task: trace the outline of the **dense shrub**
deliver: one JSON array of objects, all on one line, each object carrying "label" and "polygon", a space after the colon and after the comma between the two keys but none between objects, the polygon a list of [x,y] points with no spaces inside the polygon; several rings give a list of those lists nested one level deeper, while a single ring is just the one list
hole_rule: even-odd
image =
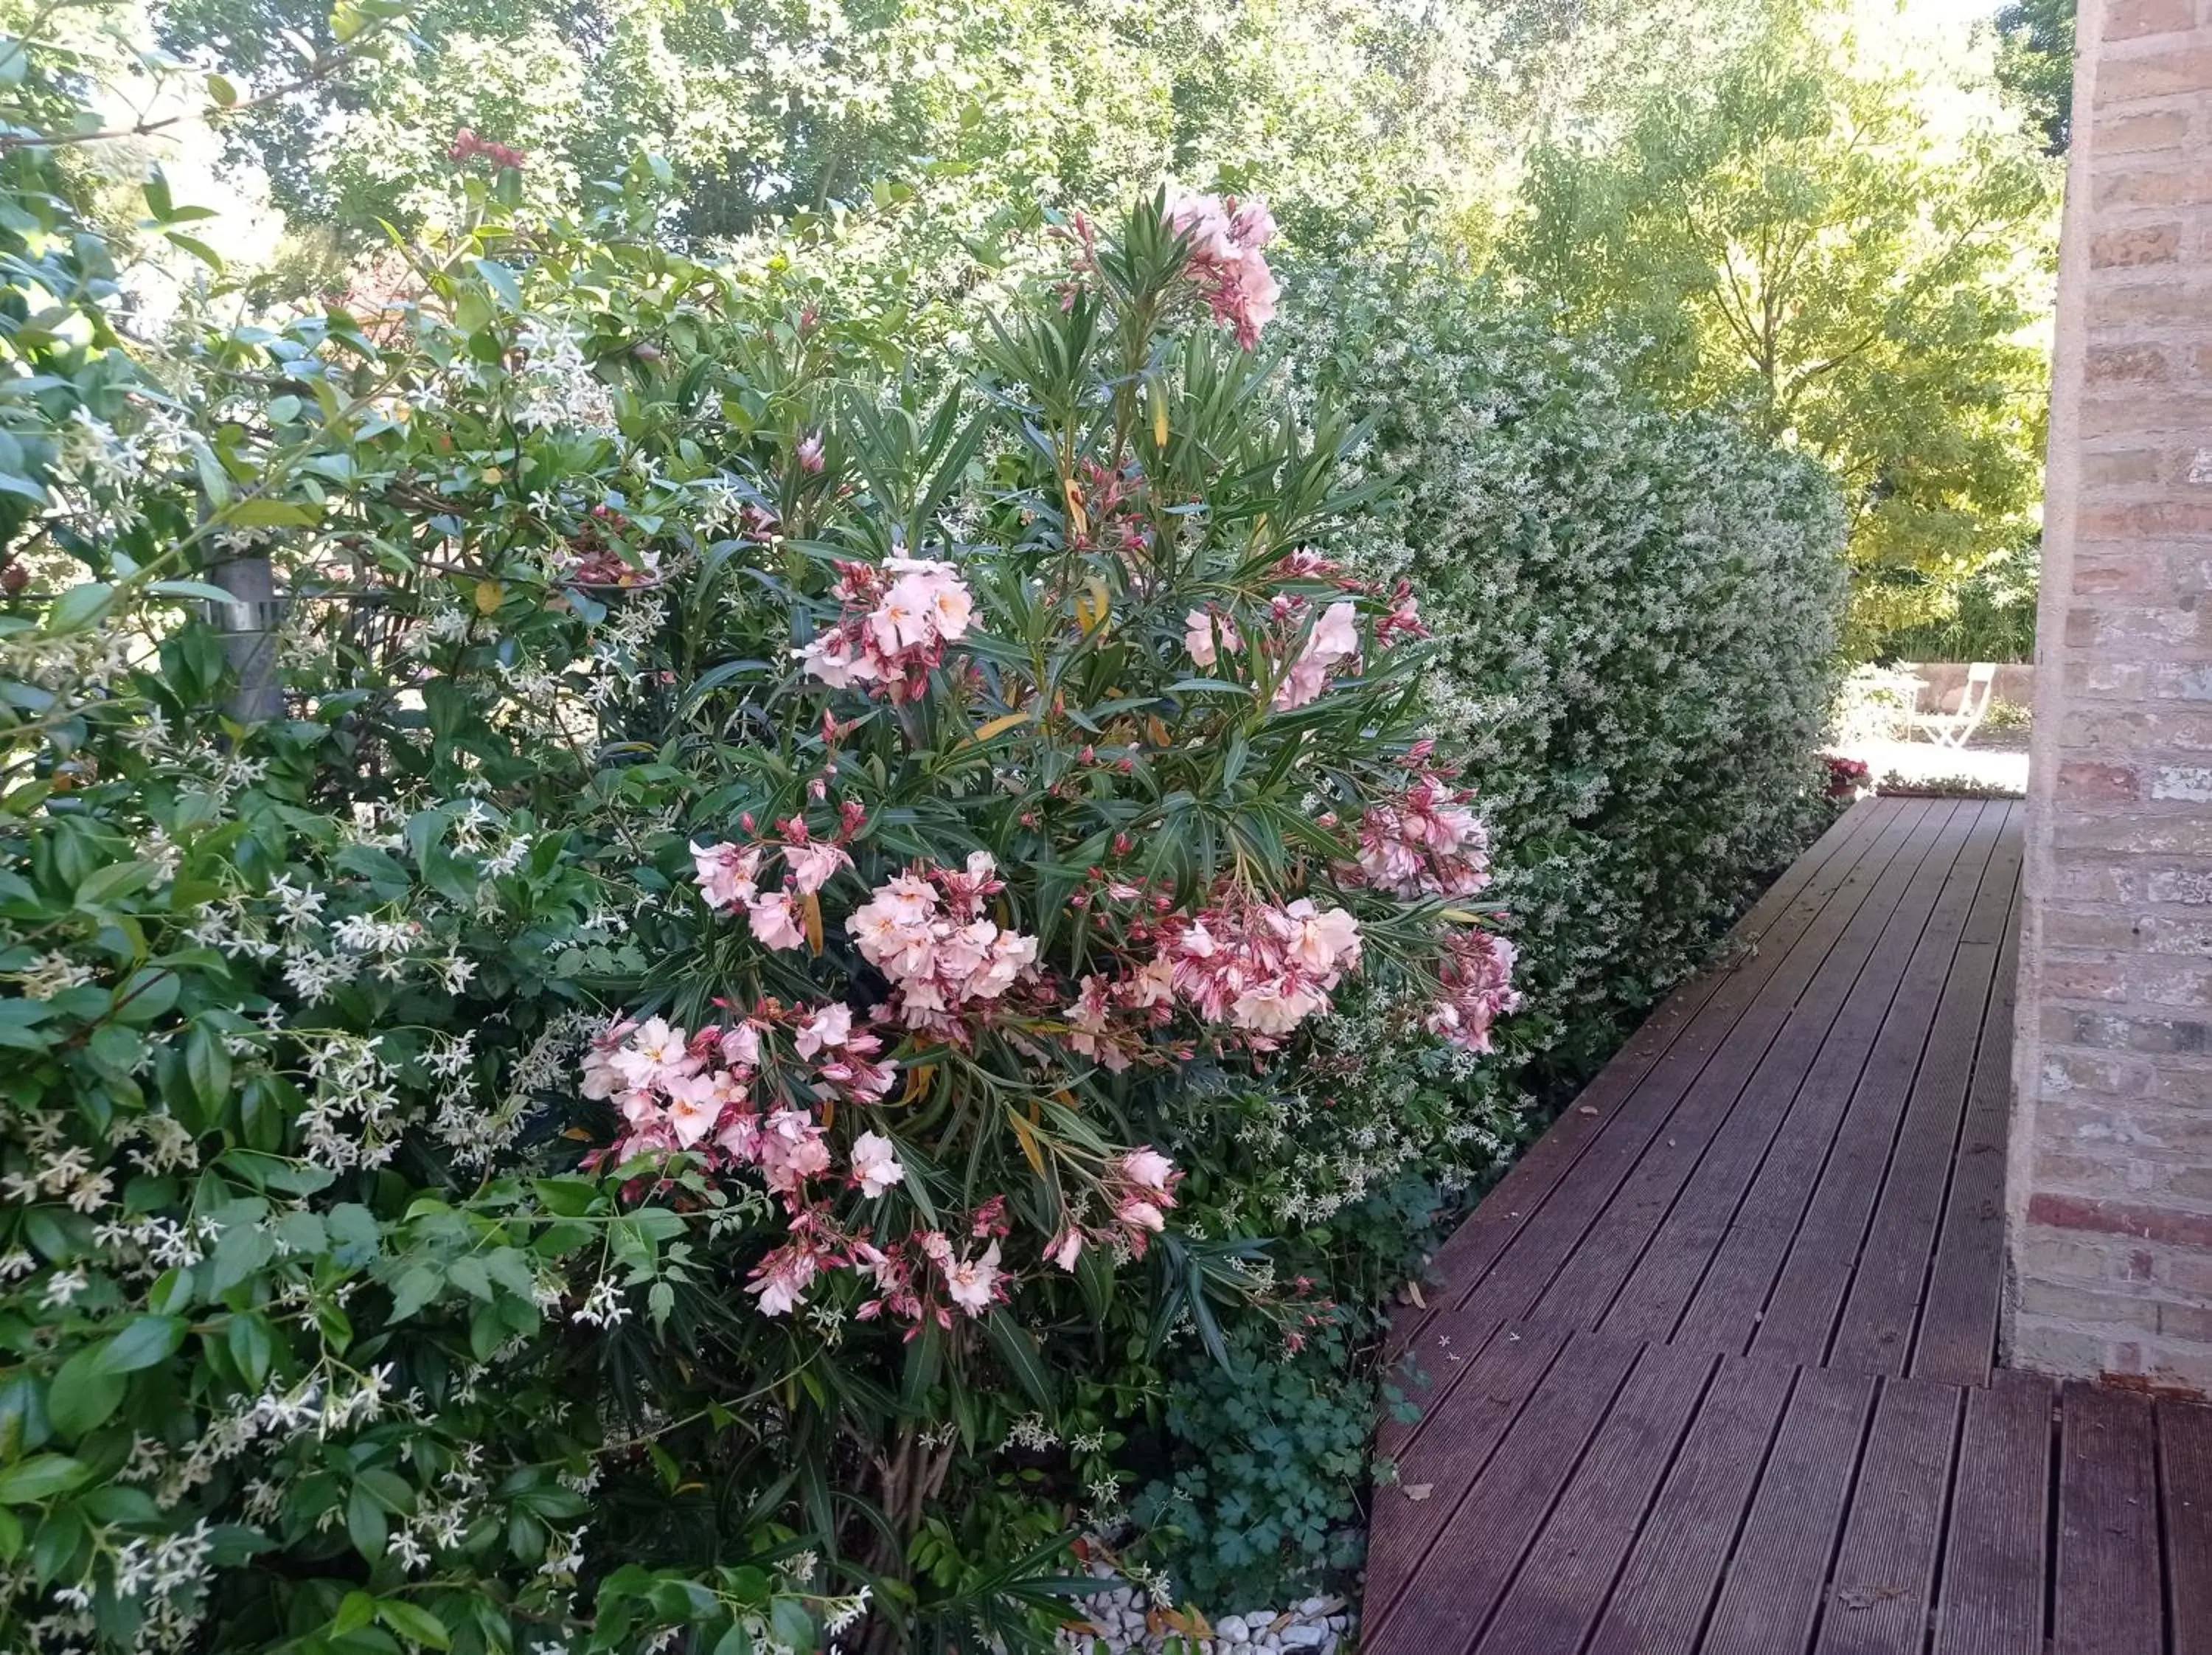
[{"label": "dense shrub", "polygon": [[[1510,954],[1485,927],[1481,830],[1418,738],[1423,628],[1412,599],[1310,552],[1359,508],[1337,417],[1287,418],[1249,344],[1273,300],[1257,204],[1142,208],[1112,237],[1076,226],[1066,290],[1036,294],[989,338],[979,376],[935,392],[873,376],[881,344],[657,246],[635,190],[589,224],[520,216],[507,156],[465,152],[469,217],[387,272],[386,302],[236,326],[190,314],[161,350],[118,332],[113,260],[45,145],[17,143],[9,172],[6,428],[0,447],[0,1041],[9,1055],[0,1107],[0,1636],[11,1647],[582,1649],[811,1647],[841,1626],[876,1650],[1039,1643],[1057,1617],[1054,1573],[1079,1524],[1118,1519],[1126,1438],[1158,1425],[1170,1363],[1335,1328],[1332,1288],[1379,1299],[1372,1264],[1315,1232],[1271,1257],[1297,1190],[1339,1203],[1402,1160],[1322,1165],[1278,1180],[1302,1055],[1345,989],[1395,1045],[1471,1062],[1511,1001]],[[223,587],[265,558],[288,600],[270,663]],[[143,195],[155,234],[193,222],[156,178]]]},{"label": "dense shrub", "polygon": [[1801,841],[1820,787],[1817,747],[1832,691],[1843,580],[1843,512],[1819,467],[1712,417],[1664,412],[1624,388],[1603,344],[1562,340],[1444,271],[1416,264],[1381,270],[1298,271],[1287,284],[1299,374],[1370,424],[1364,465],[1389,490],[1349,549],[1364,568],[1412,577],[1431,607],[1442,647],[1429,688],[1437,724],[1468,762],[1496,839],[1529,1010],[1559,1062],[1580,1065],[1607,1050],[1616,1026],[1698,961],[1755,873],[1784,861]]}]

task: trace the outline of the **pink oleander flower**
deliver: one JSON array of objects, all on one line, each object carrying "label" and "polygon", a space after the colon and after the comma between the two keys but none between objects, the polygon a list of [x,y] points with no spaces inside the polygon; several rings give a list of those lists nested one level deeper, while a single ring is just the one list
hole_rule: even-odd
[{"label": "pink oleander flower", "polygon": [[1218,635],[1218,647],[1233,654],[1242,650],[1243,643],[1231,618],[1224,612],[1194,607],[1186,617],[1185,648],[1194,664],[1204,669],[1216,666],[1218,657],[1216,641]]},{"label": "pink oleander flower", "polygon": [[882,685],[895,703],[914,700],[923,691],[929,673],[941,663],[946,646],[965,637],[973,618],[973,597],[954,565],[942,561],[892,557],[879,566],[854,563],[841,563],[836,594],[844,608],[839,624],[797,653],[805,672],[834,687]]},{"label": "pink oleander flower", "polygon": [[1433,772],[1424,772],[1400,795],[1378,801],[1364,814],[1359,829],[1358,873],[1371,886],[1407,901],[1429,896],[1454,897],[1474,895],[1489,883],[1488,838],[1482,823],[1465,805],[1470,794],[1452,790]]},{"label": "pink oleander flower", "polygon": [[640,1025],[625,1046],[613,1054],[611,1065],[629,1090],[648,1088],[696,1073],[700,1064],[688,1051],[684,1031],[655,1017]]},{"label": "pink oleander flower", "polygon": [[608,1099],[624,1088],[626,1084],[613,1061],[616,1054],[638,1026],[633,1019],[617,1019],[594,1038],[582,1062],[581,1095],[593,1100]]},{"label": "pink oleander flower", "polygon": [[757,896],[748,906],[748,920],[754,935],[763,946],[772,949],[797,949],[806,940],[792,897],[787,892],[777,891]]},{"label": "pink oleander flower", "polygon": [[832,1161],[821,1125],[806,1111],[786,1107],[767,1115],[759,1129],[757,1154],[762,1171],[770,1188],[784,1194],[796,1191],[807,1180],[828,1171]]},{"label": "pink oleander flower", "polygon": [[759,1296],[762,1314],[772,1317],[785,1315],[799,1305],[823,1263],[809,1236],[801,1236],[768,1254],[755,1269],[748,1292]]},{"label": "pink oleander flower", "polygon": [[1259,333],[1275,314],[1280,290],[1261,251],[1273,238],[1276,225],[1263,202],[1185,192],[1170,200],[1167,225],[1188,243],[1186,273],[1218,321],[1231,325],[1240,344],[1249,350],[1255,345]]},{"label": "pink oleander flower", "polygon": [[1359,650],[1356,608],[1347,600],[1330,605],[1313,627],[1291,668],[1278,685],[1271,705],[1277,711],[1292,710],[1318,699],[1328,685],[1330,669],[1341,662],[1357,657]]},{"label": "pink oleander flower", "polygon": [[1388,651],[1401,639],[1427,639],[1432,636],[1431,630],[1420,618],[1417,601],[1408,581],[1401,578],[1393,593],[1393,608],[1374,628],[1374,638],[1378,648]]},{"label": "pink oleander flower", "polygon": [[762,854],[758,846],[743,849],[726,842],[703,847],[695,842],[690,848],[695,861],[696,882],[709,909],[718,912],[730,912],[751,901],[757,894],[757,879]]},{"label": "pink oleander flower", "polygon": [[1117,1220],[1127,1231],[1161,1233],[1165,1228],[1164,1215],[1157,1204],[1134,1194],[1123,1198],[1117,1209]]},{"label": "pink oleander flower", "polygon": [[1291,957],[1326,989],[1334,989],[1344,971],[1357,969],[1362,951],[1357,919],[1340,906],[1320,911],[1310,898],[1299,898],[1290,904],[1271,921]]},{"label": "pink oleander flower", "polygon": [[784,849],[783,856],[789,873],[791,887],[799,896],[818,892],[841,867],[852,866],[850,855],[836,845],[818,843],[791,844]]},{"label": "pink oleander flower", "polygon": [[761,1031],[757,1024],[749,1019],[723,1033],[720,1038],[720,1051],[724,1062],[735,1066],[757,1068],[762,1061]]},{"label": "pink oleander flower", "polygon": [[866,1197],[876,1198],[904,1179],[904,1169],[896,1157],[893,1141],[870,1130],[860,1134],[854,1144],[851,1158],[851,1175]]},{"label": "pink oleander flower", "polygon": [[1330,1008],[1329,993],[1360,958],[1357,922],[1340,908],[1322,911],[1305,897],[1282,910],[1249,897],[1231,897],[1194,917],[1171,914],[1160,921],[1156,932],[1174,993],[1212,1024],[1227,1024],[1244,1032],[1254,1049],[1267,1050],[1306,1019]]},{"label": "pink oleander flower", "polygon": [[462,165],[473,159],[481,158],[490,161],[495,168],[508,167],[521,169],[526,165],[527,153],[499,143],[481,138],[470,129],[461,128],[447,153],[448,161]]},{"label": "pink oleander flower", "polygon": [[1120,1175],[1130,1183],[1156,1192],[1167,1193],[1176,1175],[1172,1161],[1150,1147],[1146,1147],[1123,1155],[1116,1165]]},{"label": "pink oleander flower", "polygon": [[1510,940],[1472,926],[1456,930],[1446,939],[1446,954],[1439,972],[1441,994],[1426,1017],[1425,1027],[1450,1043],[1474,1053],[1487,1053],[1492,1050],[1491,1033],[1495,1019],[1519,1009],[1522,998],[1510,984],[1516,952]]},{"label": "pink oleander flower", "polygon": [[820,1008],[802,1023],[794,1038],[794,1047],[799,1056],[811,1058],[825,1049],[843,1046],[851,1035],[854,1023],[850,1007],[840,1002],[833,1002]]},{"label": "pink oleander flower", "polygon": [[865,958],[891,979],[896,990],[894,1007],[906,1026],[950,1033],[957,1024],[954,1013],[970,1001],[995,1000],[1035,970],[1036,941],[980,916],[983,897],[999,887],[994,863],[981,853],[970,858],[965,873],[915,869],[886,882],[846,921],[847,930]]},{"label": "pink oleander flower", "polygon": [[953,1261],[948,1250],[942,1258],[933,1255],[945,1278],[948,1297],[971,1317],[979,1317],[1002,1296],[1000,1244],[994,1238],[979,1257]]},{"label": "pink oleander flower", "polygon": [[825,463],[825,446],[822,433],[811,432],[796,446],[795,455],[803,471],[810,474],[817,474],[823,472]]},{"label": "pink oleander flower", "polygon": [[1075,1269],[1085,1243],[1085,1234],[1081,1230],[1072,1226],[1055,1238],[1046,1255],[1061,1269],[1072,1273]]}]

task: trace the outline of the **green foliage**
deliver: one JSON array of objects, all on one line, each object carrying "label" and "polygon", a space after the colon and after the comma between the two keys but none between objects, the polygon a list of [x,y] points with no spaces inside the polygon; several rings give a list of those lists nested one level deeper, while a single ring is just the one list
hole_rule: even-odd
[{"label": "green foliage", "polygon": [[1635,111],[1625,143],[1601,146],[1565,137],[1543,143],[1532,158],[1522,216],[1506,261],[1519,283],[1577,330],[1607,329],[1646,341],[1635,376],[1674,406],[1739,408],[1755,428],[1818,457],[1835,478],[1851,514],[1854,651],[1879,651],[1883,633],[1942,611],[1957,584],[2033,532],[2047,366],[2029,331],[2046,304],[2057,175],[2008,132],[1980,125],[1946,136],[1929,119],[1935,103],[1905,76],[1863,69],[1816,26],[1785,12],[1760,38],[1702,76],[1653,97]]},{"label": "green foliage", "polygon": [[[1345,422],[1279,405],[1268,368],[1212,326],[1157,202],[1085,246],[1081,293],[1033,295],[994,330],[977,377],[936,387],[882,374],[878,335],[763,301],[748,277],[659,245],[647,169],[586,217],[542,216],[508,167],[470,177],[460,226],[410,245],[379,304],[237,324],[222,284],[155,349],[110,327],[119,277],[37,133],[19,125],[10,173],[7,516],[0,520],[0,1038],[11,1049],[0,1118],[0,1548],[8,1641],[207,1648],[634,1649],[672,1628],[702,1648],[808,1647],[866,1612],[869,1648],[1033,1647],[1049,1638],[1076,1522],[1113,1520],[1114,1448],[1158,1409],[1168,1363],[1304,1311],[1270,1284],[1267,1214],[1243,1201],[1243,1123],[1278,1087],[1281,1045],[1236,999],[1199,1018],[1148,968],[1177,925],[1272,923],[1307,895],[1358,936],[1357,965],[1411,1047],[1471,891],[1403,900],[1370,886],[1355,860],[1363,810],[1407,782],[1421,652],[1380,630],[1395,601],[1289,554],[1341,531],[1371,491],[1344,472]],[[1018,945],[1006,982],[939,1015],[854,940],[864,896],[983,858],[999,871],[968,925]],[[854,596],[925,551],[975,599],[971,625],[887,700],[793,652],[855,624]],[[592,1086],[623,1008],[705,1030],[738,1096],[713,1140],[678,1139],[650,1089]],[[701,901],[693,843],[726,839],[769,853],[805,899],[803,945]],[[265,559],[287,603],[265,670],[240,637],[224,585]],[[886,1092],[809,1050],[798,1031],[834,1007],[881,1039]],[[769,1110],[823,1163],[778,1184],[736,1147]],[[865,1136],[896,1148],[898,1181],[858,1188]],[[1224,634],[1201,672],[1187,618],[1203,606]],[[803,891],[792,852],[811,837],[836,857]],[[155,179],[143,192],[155,227],[191,222]],[[755,1297],[804,1256],[789,1304]],[[1020,1439],[1060,1444],[1042,1464],[1006,1457]],[[1089,985],[1127,993],[1075,1021]]]},{"label": "green foliage", "polygon": [[1924,661],[2032,661],[2035,655],[2040,539],[1992,559],[1956,589],[1954,606],[1948,613],[1887,635],[1883,648],[1890,660]]},{"label": "green foliage", "polygon": [[2073,96],[2073,69],[2078,0],[2012,0],[1997,11],[1991,23],[1998,40],[1995,71],[2000,83],[2020,106],[2031,131],[2039,138],[2047,154],[2063,155],[2069,147]]},{"label": "green foliage", "polygon": [[1174,1531],[1175,1567],[1198,1602],[1223,1606],[1279,1606],[1309,1591],[1314,1580],[1357,1564],[1364,1547],[1357,1500],[1376,1418],[1374,1379],[1353,1359],[1340,1321],[1330,1316],[1294,1352],[1283,1350],[1279,1337],[1240,1328],[1231,1338],[1230,1365],[1197,1366],[1182,1378],[1167,1415],[1167,1429],[1182,1449],[1182,1469],[1146,1489],[1133,1510],[1140,1524]]},{"label": "green foliage", "polygon": [[1372,435],[1361,463],[1391,491],[1347,550],[1361,566],[1409,575],[1425,593],[1441,647],[1429,694],[1437,727],[1465,753],[1495,837],[1529,1014],[1517,1026],[1571,1074],[1609,1051],[1617,1025],[1698,962],[1754,874],[1787,861],[1813,818],[1820,742],[1832,696],[1842,578],[1842,513],[1820,468],[1709,416],[1670,413],[1631,387],[1622,351],[1562,339],[1448,271],[1414,263],[1338,272],[1293,271],[1299,372],[1365,421]]}]

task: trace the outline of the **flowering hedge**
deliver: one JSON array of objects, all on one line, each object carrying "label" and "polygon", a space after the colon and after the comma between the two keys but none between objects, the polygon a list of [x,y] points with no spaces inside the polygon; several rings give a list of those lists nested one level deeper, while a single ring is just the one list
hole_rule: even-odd
[{"label": "flowering hedge", "polygon": [[1344,548],[1356,567],[1417,585],[1442,642],[1428,694],[1437,730],[1480,781],[1480,806],[1500,847],[1498,893],[1510,904],[1529,1012],[1522,1031],[1571,1071],[1609,1052],[1620,1025],[1698,962],[1757,873],[1789,861],[1819,811],[1825,782],[1818,750],[1837,681],[1844,523],[1838,497],[1814,464],[1710,417],[1665,412],[1624,387],[1606,342],[1563,340],[1489,291],[1410,255],[1394,263],[1297,272],[1291,323],[1300,378],[1370,424],[1362,465],[1388,492]]},{"label": "flowering hedge", "polygon": [[[0,530],[0,1042],[11,1052],[0,1127],[0,1631],[21,1647],[626,1650],[673,1637],[698,1648],[1032,1645],[1056,1622],[1070,1536],[1119,1512],[1125,1433],[1157,1416],[1168,1354],[1264,1318],[1295,1343],[1331,1315],[1313,1282],[1277,1276],[1249,1183],[1291,1067],[1356,984],[1398,1041],[1473,1056],[1513,1001],[1510,948],[1487,926],[1485,831],[1420,732],[1419,605],[1315,551],[1364,506],[1338,417],[1288,417],[1252,345],[1274,303],[1264,208],[1202,197],[1142,206],[1110,234],[1071,226],[1067,282],[1003,321],[975,379],[935,395],[869,374],[882,344],[666,251],[618,205],[589,224],[518,216],[510,155],[457,143],[472,213],[358,306],[237,327],[191,313],[160,350],[118,331],[114,262],[48,146],[11,146]],[[268,640],[234,596],[265,559],[287,602]],[[156,177],[143,192],[155,234],[191,222]]]}]

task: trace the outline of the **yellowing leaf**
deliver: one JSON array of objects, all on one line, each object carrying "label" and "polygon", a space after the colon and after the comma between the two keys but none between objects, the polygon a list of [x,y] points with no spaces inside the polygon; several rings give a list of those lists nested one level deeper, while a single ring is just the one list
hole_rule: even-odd
[{"label": "yellowing leaf", "polygon": [[969,739],[972,743],[980,744],[989,741],[998,735],[1028,721],[1031,715],[1028,709],[1005,715],[988,721],[974,731]]},{"label": "yellowing leaf", "polygon": [[924,1064],[910,1068],[908,1072],[908,1081],[898,1100],[900,1105],[917,1102],[926,1096],[933,1085],[935,1070],[935,1065]]},{"label": "yellowing leaf", "polygon": [[1088,538],[1089,523],[1079,486],[1073,478],[1063,480],[1064,500],[1074,538]]},{"label": "yellowing leaf", "polygon": [[502,604],[504,597],[504,585],[497,581],[485,580],[477,583],[474,593],[475,605],[480,613],[486,616],[495,614]]},{"label": "yellowing leaf", "polygon": [[1154,746],[1164,749],[1171,745],[1171,736],[1161,718],[1155,714],[1148,715],[1146,722],[1146,733],[1149,739]]},{"label": "yellowing leaf", "polygon": [[1094,576],[1086,582],[1084,591],[1077,599],[1078,618],[1085,634],[1095,631],[1104,624],[1111,615],[1111,597],[1103,581]]},{"label": "yellowing leaf", "polygon": [[1029,1123],[1019,1116],[1010,1111],[1008,1117],[1025,1157],[1035,1172],[1041,1177],[1045,1176],[1046,1170],[1043,1158],[1035,1134]]},{"label": "yellowing leaf", "polygon": [[818,893],[808,893],[804,898],[805,930],[811,952],[818,957],[823,950],[823,921]]}]

